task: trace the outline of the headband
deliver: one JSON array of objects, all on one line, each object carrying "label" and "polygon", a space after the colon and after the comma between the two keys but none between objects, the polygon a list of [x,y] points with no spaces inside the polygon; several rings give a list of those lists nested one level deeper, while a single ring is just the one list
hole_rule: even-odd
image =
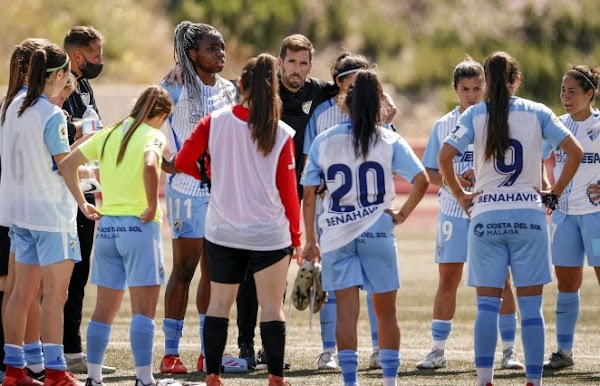
[{"label": "headband", "polygon": [[583,76],[588,82],[592,87],[592,90],[595,90],[596,88],[596,87],[593,83],[582,71],[578,69],[573,69],[577,72]]},{"label": "headband", "polygon": [[[335,77],[338,79],[341,77],[363,70],[367,70],[368,69],[368,65],[366,65],[364,66],[359,68],[351,69],[340,73]],[[375,69],[377,66],[376,64],[372,66],[371,69]]]},{"label": "headband", "polygon": [[66,60],[62,65],[55,67],[46,69],[47,74],[48,73],[56,71],[62,69],[67,66],[68,62],[69,64],[69,59],[68,54]]}]

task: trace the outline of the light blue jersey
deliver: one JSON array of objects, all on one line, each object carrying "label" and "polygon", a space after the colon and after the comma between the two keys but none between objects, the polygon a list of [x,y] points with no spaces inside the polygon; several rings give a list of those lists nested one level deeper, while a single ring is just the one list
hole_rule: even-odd
[{"label": "light blue jersey", "polygon": [[350,121],[345,121],[327,130],[318,136],[311,147],[300,183],[305,186],[320,186],[322,174],[328,187],[323,202],[323,212],[319,218],[319,226],[322,231],[320,242],[322,252],[332,251],[347,244],[363,233],[379,219],[386,209],[390,208],[395,194],[393,173],[400,174],[411,182],[417,174],[425,169],[406,141],[399,134],[379,127],[377,140],[372,143],[367,157],[356,157],[353,146],[353,134]]},{"label": "light blue jersey", "polygon": [[[201,94],[200,100],[191,101],[187,85],[181,86],[169,86],[163,81],[160,86],[167,90],[174,102],[173,112],[167,120],[170,136],[170,152],[174,154],[179,151],[196,126],[202,118],[213,111],[226,106],[234,104],[237,98],[235,87],[231,82],[216,75],[216,82],[214,86],[210,86],[203,83],[198,76],[194,77],[200,86]],[[190,176],[182,173],[169,176],[168,183],[177,191],[194,197],[209,197],[208,187],[201,186],[201,182]]]},{"label": "light blue jersey", "polygon": [[[437,161],[437,157],[442,144],[446,138],[455,128],[459,118],[460,118],[459,107],[457,107],[438,120],[434,125],[423,156],[423,163],[425,167],[430,169],[439,170],[439,166]],[[442,214],[453,217],[468,218],[462,208],[446,186],[442,186],[438,193],[439,209]],[[472,144],[463,152],[455,156],[453,160],[453,166],[455,174],[460,175],[473,168],[473,157]]]},{"label": "light blue jersey", "polygon": [[[592,200],[586,192],[590,184],[596,184],[600,183],[600,112],[596,111],[584,121],[574,121],[568,113],[559,118],[583,147],[584,155],[581,163],[574,177],[570,182],[559,199],[559,210],[568,214],[587,214],[600,212],[600,205]],[[554,175],[555,179],[559,177],[563,169],[566,159],[566,153],[559,148],[555,148],[556,164],[554,171]]]},{"label": "light blue jersey", "polygon": [[[317,106],[306,127],[303,148],[303,154],[308,154],[311,146],[317,136],[326,130],[350,118],[348,114],[340,109],[336,103],[335,98],[331,98]],[[390,130],[395,131],[395,129],[392,124],[384,124],[383,127]]]},{"label": "light blue jersey", "polygon": [[544,209],[538,192],[541,188],[542,139],[546,140],[551,146],[556,147],[570,133],[549,108],[542,104],[512,96],[509,101],[509,113],[508,122],[509,126],[510,146],[504,157],[485,159],[485,143],[488,119],[487,107],[485,103],[480,103],[467,109],[460,118],[456,127],[444,141],[463,153],[471,143],[473,147],[475,176],[477,177],[474,190],[483,192],[475,198],[471,212],[472,217],[486,211],[502,209]]}]

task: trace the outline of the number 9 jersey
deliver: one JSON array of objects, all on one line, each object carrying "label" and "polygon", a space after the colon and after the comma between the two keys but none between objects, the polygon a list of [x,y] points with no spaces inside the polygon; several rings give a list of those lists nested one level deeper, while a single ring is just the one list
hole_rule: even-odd
[{"label": "number 9 jersey", "polygon": [[325,253],[342,247],[358,237],[379,219],[386,209],[391,208],[395,193],[393,173],[400,174],[411,182],[416,175],[424,171],[424,167],[406,141],[396,133],[378,126],[377,140],[372,140],[368,155],[357,157],[354,150],[351,121],[344,121],[318,135],[311,146],[300,183],[305,186],[319,186],[324,178],[327,188],[318,225],[322,232],[320,239],[321,252]]},{"label": "number 9 jersey", "polygon": [[474,190],[483,193],[475,198],[471,213],[471,217],[488,210],[509,209],[542,209],[541,197],[537,192],[541,187],[542,138],[555,148],[570,133],[550,109],[543,104],[512,96],[509,101],[509,113],[508,118],[510,145],[503,158],[494,156],[486,161],[485,156],[488,116],[486,104],[480,103],[467,109],[461,116],[454,130],[450,133],[445,142],[456,148],[459,152],[463,152],[469,144],[474,144],[474,170],[477,177]]}]

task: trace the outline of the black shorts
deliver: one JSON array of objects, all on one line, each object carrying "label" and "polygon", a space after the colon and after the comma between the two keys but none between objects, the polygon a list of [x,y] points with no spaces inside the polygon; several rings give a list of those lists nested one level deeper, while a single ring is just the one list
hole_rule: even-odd
[{"label": "black shorts", "polygon": [[210,280],[214,282],[228,284],[240,284],[244,279],[247,272],[253,274],[258,272],[278,262],[287,256],[290,256],[293,252],[291,247],[269,251],[254,251],[227,247],[212,243],[205,239],[205,249],[207,254]]},{"label": "black shorts", "polygon": [[10,251],[10,247],[9,228],[0,226],[0,276],[6,276],[8,273],[9,257]]}]

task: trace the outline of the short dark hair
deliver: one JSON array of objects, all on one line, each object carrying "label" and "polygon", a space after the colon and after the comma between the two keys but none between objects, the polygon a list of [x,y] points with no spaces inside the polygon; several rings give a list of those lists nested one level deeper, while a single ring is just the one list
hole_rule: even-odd
[{"label": "short dark hair", "polygon": [[75,26],[70,29],[65,36],[64,40],[63,45],[66,50],[77,48],[89,48],[92,41],[97,40],[104,43],[104,36],[97,30],[91,26]]},{"label": "short dark hair", "polygon": [[475,77],[480,78],[484,81],[485,73],[483,66],[479,63],[467,55],[464,60],[457,64],[454,70],[453,77],[453,88],[456,89],[461,79],[466,78],[471,78]]},{"label": "short dark hair", "polygon": [[301,34],[294,34],[285,38],[282,42],[279,55],[280,59],[285,59],[288,50],[293,51],[291,52],[308,51],[309,53],[309,61],[311,61],[314,53],[314,48],[310,40],[305,36]]}]

